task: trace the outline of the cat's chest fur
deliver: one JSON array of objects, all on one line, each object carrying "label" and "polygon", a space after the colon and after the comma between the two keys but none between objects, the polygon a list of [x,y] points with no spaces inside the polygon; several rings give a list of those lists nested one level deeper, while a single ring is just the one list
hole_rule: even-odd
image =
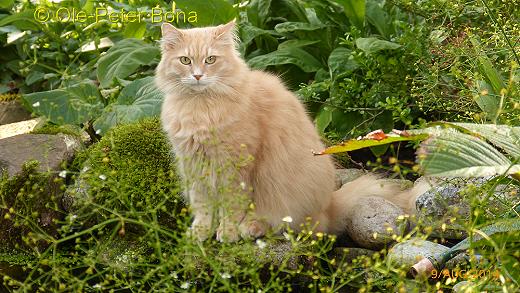
[{"label": "cat's chest fur", "polygon": [[[182,156],[206,156],[213,157],[222,155],[237,147],[241,143],[238,138],[243,136],[240,125],[245,122],[240,120],[240,115],[236,115],[236,111],[244,111],[240,106],[232,107],[218,103],[186,103],[184,104],[166,101],[162,114],[162,121],[169,136],[176,154]],[[175,111],[166,111],[169,109],[175,109]]]}]

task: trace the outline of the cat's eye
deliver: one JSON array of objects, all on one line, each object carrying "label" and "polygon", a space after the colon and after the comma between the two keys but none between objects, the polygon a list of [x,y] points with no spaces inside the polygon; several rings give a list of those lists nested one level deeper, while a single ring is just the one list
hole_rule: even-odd
[{"label": "cat's eye", "polygon": [[181,56],[180,58],[180,62],[185,65],[187,65],[191,64],[191,59],[185,56]]},{"label": "cat's eye", "polygon": [[205,59],[205,63],[210,64],[211,64],[215,63],[216,59],[216,56],[210,56]]}]

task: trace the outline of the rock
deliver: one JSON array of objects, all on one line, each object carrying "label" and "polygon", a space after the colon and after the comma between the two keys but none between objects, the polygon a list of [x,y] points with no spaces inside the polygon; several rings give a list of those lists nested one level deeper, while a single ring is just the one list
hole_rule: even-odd
[{"label": "rock", "polygon": [[4,125],[0,125],[0,139],[1,139],[31,132],[41,124],[43,120],[40,118],[37,118],[33,119],[20,122],[12,123]]},{"label": "rock", "polygon": [[70,136],[62,135],[28,134],[24,134],[6,138],[0,140],[0,170],[7,171],[9,177],[21,172],[23,164],[28,161],[35,160],[39,162],[38,171],[46,172],[49,171],[60,171],[62,163],[71,159],[77,150],[81,149],[81,144],[78,139]]},{"label": "rock", "polygon": [[352,169],[337,169],[336,172],[336,185],[338,188],[347,183],[359,177],[365,173],[363,170],[350,168]]},{"label": "rock", "polygon": [[412,267],[412,266],[423,258],[427,256],[434,255],[446,252],[449,248],[443,245],[439,244],[429,241],[417,238],[412,238],[412,239],[399,243],[395,244],[389,251],[387,257],[390,261],[400,266]]},{"label": "rock", "polygon": [[[442,181],[425,193],[417,197],[416,201],[416,205],[418,224],[432,237],[451,239],[463,239],[468,236],[463,225],[470,215],[470,203],[471,199],[465,194],[465,190],[471,185],[480,187],[492,178],[478,178],[468,179],[458,178],[442,179]],[[501,200],[515,194],[516,190],[511,189],[512,185],[499,185],[495,191],[494,196],[490,197],[490,204],[488,207],[496,214],[500,214],[510,207],[508,207],[502,204]],[[483,193],[483,197],[488,196]]]},{"label": "rock", "polygon": [[16,99],[11,101],[4,101],[0,102],[0,125],[8,124],[22,121],[27,120],[31,118],[31,113],[24,108]]},{"label": "rock", "polygon": [[404,212],[394,204],[380,197],[366,197],[359,200],[352,209],[352,212],[347,216],[346,229],[350,237],[360,245],[365,248],[374,249],[381,249],[387,244],[393,241],[392,235],[397,234],[401,234],[407,230],[407,222],[400,222],[397,218]]}]

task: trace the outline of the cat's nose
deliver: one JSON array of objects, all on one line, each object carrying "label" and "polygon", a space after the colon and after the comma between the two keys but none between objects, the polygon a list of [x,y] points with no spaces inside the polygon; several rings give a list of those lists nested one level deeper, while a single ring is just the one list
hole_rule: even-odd
[{"label": "cat's nose", "polygon": [[202,76],[203,75],[193,75],[193,76],[196,80],[200,80]]}]

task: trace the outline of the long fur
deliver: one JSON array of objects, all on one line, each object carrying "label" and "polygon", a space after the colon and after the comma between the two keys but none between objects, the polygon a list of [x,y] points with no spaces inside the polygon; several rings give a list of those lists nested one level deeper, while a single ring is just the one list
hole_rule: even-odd
[{"label": "long fur", "polygon": [[[319,136],[303,105],[282,83],[279,78],[268,73],[249,69],[236,50],[233,23],[222,26],[181,30],[163,24],[162,59],[157,69],[156,80],[158,86],[165,94],[161,117],[164,128],[171,142],[178,161],[178,168],[186,181],[187,195],[194,212],[193,230],[199,227],[208,229],[196,231],[200,239],[204,239],[210,236],[209,226],[216,223],[219,227],[217,234],[218,240],[237,240],[239,231],[230,226],[235,225],[250,225],[240,230],[242,235],[259,236],[266,232],[260,226],[247,224],[261,221],[272,227],[278,227],[288,215],[292,219],[291,226],[296,229],[309,217],[318,222],[318,229],[327,232],[338,233],[343,230],[344,217],[358,197],[372,195],[383,196],[406,208],[412,193],[403,192],[394,184],[387,183],[370,175],[358,179],[335,191],[335,170],[333,160],[328,156],[314,156],[312,151],[324,148]],[[217,200],[232,202],[236,196],[239,185],[246,195],[246,203],[233,204],[215,213],[210,210]],[[241,165],[236,175],[227,162],[237,162],[244,157],[254,158]],[[249,200],[254,203],[254,218],[250,220],[246,214]],[[187,56],[193,60],[189,66],[179,63],[180,56]],[[203,62],[209,56],[217,56],[214,64],[208,65]],[[236,187],[224,192],[218,187],[231,184]],[[192,78],[193,74],[203,74],[199,84]]]}]

